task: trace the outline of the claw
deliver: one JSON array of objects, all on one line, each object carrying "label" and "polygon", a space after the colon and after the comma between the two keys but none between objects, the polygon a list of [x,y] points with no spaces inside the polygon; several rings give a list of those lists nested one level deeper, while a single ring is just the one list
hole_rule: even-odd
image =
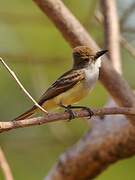
[{"label": "claw", "polygon": [[63,104],[59,105],[64,108],[65,108],[65,112],[68,112],[69,114],[69,121],[75,118],[75,112],[72,111],[72,109],[82,108],[83,109],[87,110],[89,114],[88,117],[91,118],[94,114],[94,113],[90,108],[82,106],[71,106],[73,105],[64,106]]},{"label": "claw", "polygon": [[70,121],[75,118],[75,113],[72,111],[71,106],[71,105],[66,106],[62,104],[59,105],[64,108],[65,108],[65,112],[69,113],[69,121]]},{"label": "claw", "polygon": [[75,109],[80,108],[87,110],[89,114],[89,118],[91,118],[94,114],[94,113],[90,108],[83,106],[73,106],[69,105],[68,107],[71,109]]},{"label": "claw", "polygon": [[69,113],[69,121],[75,118],[75,114],[68,106],[67,109],[64,111],[67,112]]},{"label": "claw", "polygon": [[83,107],[83,109],[87,110],[89,114],[89,118],[91,118],[94,114],[94,113],[91,109],[87,107]]}]

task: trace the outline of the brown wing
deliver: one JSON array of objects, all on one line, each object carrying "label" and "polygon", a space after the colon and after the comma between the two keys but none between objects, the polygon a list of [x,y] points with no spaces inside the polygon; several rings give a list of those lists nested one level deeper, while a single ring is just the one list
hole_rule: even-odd
[{"label": "brown wing", "polygon": [[67,72],[57,79],[47,90],[42,96],[40,100],[39,99],[39,104],[42,105],[45,101],[50,99],[70,89],[71,88],[77,83],[81,80],[84,79],[84,72],[81,70],[71,70]]}]

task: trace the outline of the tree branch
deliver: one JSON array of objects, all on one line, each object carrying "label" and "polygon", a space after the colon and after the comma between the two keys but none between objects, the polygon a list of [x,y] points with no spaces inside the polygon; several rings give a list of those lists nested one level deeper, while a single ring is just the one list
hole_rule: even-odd
[{"label": "tree branch", "polygon": [[122,30],[125,34],[126,32],[129,33],[133,33],[134,35],[135,31],[135,27],[128,27],[130,26],[126,27],[126,26],[122,28]]},{"label": "tree branch", "polygon": [[[135,154],[135,128],[122,116],[111,116],[109,122],[106,118],[102,121],[100,120],[93,121],[93,127],[92,131],[88,132],[85,136],[80,142],[67,152],[63,155],[61,157],[58,164],[55,166],[46,179],[80,179],[93,178],[109,165],[117,160],[131,156]],[[87,45],[91,48],[93,52],[100,48],[94,43],[94,41],[80,24],[72,15],[60,0],[34,0],[40,7],[52,20],[55,24],[61,31],[72,47],[79,45]],[[126,82],[113,68],[106,58],[103,58],[106,60],[103,63],[100,79],[110,93],[119,104],[125,106],[130,107],[135,105],[135,98],[133,93]],[[50,114],[44,117],[28,119],[24,121],[10,122],[0,122],[0,131],[2,132],[21,127],[24,127],[46,123],[62,119],[68,119],[69,115],[66,113],[61,114],[57,113],[58,114]],[[135,116],[134,108],[118,108],[110,109],[103,109],[93,110],[95,115],[112,114],[128,114],[134,125],[134,114]],[[85,110],[77,112],[76,117],[85,117],[89,114]]]},{"label": "tree branch", "polygon": [[[60,0],[32,0],[41,8],[43,12],[47,14],[49,18],[53,21],[56,26],[61,32],[65,39],[69,42],[72,47],[79,45],[88,45],[91,49],[94,52],[99,49],[99,48],[95,42],[76,19],[69,11]],[[135,105],[135,97],[132,91],[125,80],[118,74],[110,64],[106,58],[103,59],[102,66],[100,76],[100,80],[119,105],[123,106],[130,107]]]},{"label": "tree branch", "polygon": [[101,0],[101,4],[102,10],[104,17],[104,31],[105,43],[106,47],[109,51],[109,58],[111,61],[113,65],[113,66],[117,72],[122,73],[121,63],[120,58],[120,53],[119,38],[120,40],[119,31],[119,26],[118,19],[117,15],[116,4],[115,0]]},{"label": "tree branch", "polygon": [[28,64],[36,65],[49,64],[54,63],[58,64],[56,63],[61,63],[63,60],[63,58],[66,60],[66,57],[59,57],[60,56],[50,58],[49,56],[37,56],[30,54],[26,55],[28,54],[20,54],[20,53],[13,55],[15,54],[9,53],[1,53],[1,57],[5,57],[5,59],[8,59],[8,62],[15,63],[19,63],[27,65]]},{"label": "tree branch", "polygon": [[133,56],[131,57],[135,58],[135,49],[126,39],[121,37],[121,43],[124,48],[128,50],[128,52]]},{"label": "tree branch", "polygon": [[122,16],[120,20],[120,23],[123,30],[124,24],[132,13],[133,13],[134,10],[135,12],[135,2],[131,4],[125,11]]},{"label": "tree branch", "polygon": [[[122,46],[126,49],[127,49],[127,50],[133,57],[134,59],[135,57],[135,49],[122,35],[121,33],[120,35],[120,42]],[[102,14],[98,11],[95,13],[95,17],[98,22],[101,23],[103,22],[103,18]]]},{"label": "tree branch", "polygon": [[11,170],[7,161],[3,152],[1,148],[0,149],[0,166],[3,172],[5,179],[6,180],[13,180],[13,178]]},{"label": "tree branch", "polygon": [[[68,120],[69,119],[69,115],[66,111],[65,113],[51,113],[42,117],[33,118],[27,119],[16,121],[0,122],[0,133],[14,129],[27,127],[29,126],[40,125],[56,121],[64,120]],[[93,113],[94,111],[94,116],[112,115],[113,114],[123,114],[128,115],[135,116],[135,109],[133,108],[116,107],[112,107],[110,108],[106,108],[92,109]],[[85,110],[81,110],[79,111],[75,111],[76,116],[75,117],[77,118],[88,117],[89,113]]]},{"label": "tree branch", "polygon": [[[133,138],[135,135],[135,130],[133,126],[122,116],[122,118],[116,115],[111,117],[109,121],[106,118],[102,121],[96,120],[92,127],[92,131],[88,132],[86,136],[72,148],[68,151],[63,154],[56,165],[53,168],[49,174],[46,179],[49,180],[66,179],[70,180],[77,179],[87,179],[93,178],[107,167],[112,163],[122,158],[126,158],[135,154],[135,139]],[[79,45],[88,45],[92,51],[97,51],[98,47],[92,38],[88,34],[78,21],[73,16],[60,0],[34,0],[44,13],[46,13],[56,26],[61,32],[65,39],[69,42],[72,47]],[[128,107],[135,106],[135,97],[132,91],[129,87],[126,81],[115,71],[110,62],[105,58],[102,65],[100,80],[104,85],[111,95],[119,105]],[[131,121],[134,125],[134,120],[135,118],[130,116]]]},{"label": "tree branch", "polygon": [[92,129],[88,133],[84,135],[79,142],[60,156],[58,161],[53,167],[49,173],[45,180],[73,180],[94,179],[98,175],[110,165],[115,162],[124,158],[130,157],[135,155],[135,133],[134,129],[123,116],[121,117],[116,116],[112,116],[106,120],[106,118],[102,121],[98,121],[93,120]]}]

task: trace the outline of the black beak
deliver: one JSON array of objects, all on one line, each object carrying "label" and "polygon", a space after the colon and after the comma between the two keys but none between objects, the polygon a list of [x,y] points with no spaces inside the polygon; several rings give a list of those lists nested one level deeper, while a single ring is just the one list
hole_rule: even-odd
[{"label": "black beak", "polygon": [[95,59],[99,58],[101,56],[107,52],[109,51],[107,50],[100,50],[102,51],[98,51],[95,56]]}]

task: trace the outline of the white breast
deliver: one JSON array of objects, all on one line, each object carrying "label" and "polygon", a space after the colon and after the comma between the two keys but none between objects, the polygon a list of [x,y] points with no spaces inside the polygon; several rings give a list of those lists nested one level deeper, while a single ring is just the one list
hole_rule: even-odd
[{"label": "white breast", "polygon": [[98,79],[99,75],[99,69],[101,65],[101,59],[99,58],[96,62],[92,64],[86,69],[85,70],[85,87],[89,89],[89,90],[93,88],[95,84]]}]

